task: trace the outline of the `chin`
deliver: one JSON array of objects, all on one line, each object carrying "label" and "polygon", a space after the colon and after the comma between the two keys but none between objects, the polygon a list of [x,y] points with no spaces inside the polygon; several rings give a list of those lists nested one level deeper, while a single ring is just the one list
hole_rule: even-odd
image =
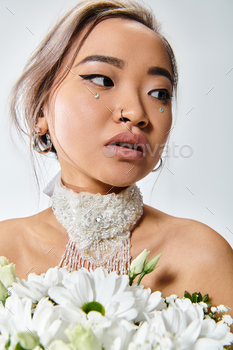
[{"label": "chin", "polygon": [[110,186],[118,187],[120,188],[124,188],[130,186],[138,181],[145,176],[140,177],[138,176],[129,176],[129,173],[124,176],[123,176],[122,172],[120,173],[118,172],[114,174],[114,176],[105,177],[101,182],[109,185]]}]

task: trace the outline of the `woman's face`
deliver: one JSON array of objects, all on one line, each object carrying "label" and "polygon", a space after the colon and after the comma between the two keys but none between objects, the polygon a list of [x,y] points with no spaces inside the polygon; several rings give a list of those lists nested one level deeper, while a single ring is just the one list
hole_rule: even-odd
[{"label": "woman's face", "polygon": [[157,34],[142,24],[132,20],[115,18],[111,18],[100,22],[89,35],[81,48],[69,73],[56,90],[51,98],[49,111],[46,115],[50,134],[58,155],[61,166],[63,180],[67,184],[90,191],[104,193],[113,186],[117,191],[145,177],[157,164],[161,155],[163,146],[167,139],[172,121],[171,103],[172,85],[171,81],[172,71],[169,57],[162,41]]}]

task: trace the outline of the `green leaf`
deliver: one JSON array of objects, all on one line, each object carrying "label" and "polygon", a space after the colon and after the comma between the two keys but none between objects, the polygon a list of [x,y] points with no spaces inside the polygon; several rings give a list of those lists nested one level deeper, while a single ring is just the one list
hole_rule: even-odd
[{"label": "green leaf", "polygon": [[192,294],[192,301],[193,303],[197,303],[198,302],[197,299],[197,293],[196,292]]},{"label": "green leaf", "polygon": [[159,254],[155,257],[150,260],[144,265],[143,272],[145,272],[145,274],[149,274],[150,273],[155,269],[157,264],[159,260],[162,255],[161,253]]},{"label": "green leaf", "polygon": [[204,303],[208,302],[209,298],[209,294],[205,294],[203,298],[203,302],[206,302]]},{"label": "green leaf", "polygon": [[15,350],[27,350],[21,346],[20,343],[21,342],[18,342],[15,348]]},{"label": "green leaf", "polygon": [[142,273],[139,277],[138,282],[137,280],[137,285],[140,285],[142,279],[146,274],[147,273],[143,272]]},{"label": "green leaf", "polygon": [[10,337],[5,345],[6,350],[8,350],[11,344],[11,340]]},{"label": "green leaf", "polygon": [[189,292],[187,291],[184,292],[184,297],[190,299],[192,302],[192,298]]},{"label": "green leaf", "polygon": [[202,300],[202,296],[200,292],[198,294],[197,300],[198,298],[198,302],[201,302]]}]

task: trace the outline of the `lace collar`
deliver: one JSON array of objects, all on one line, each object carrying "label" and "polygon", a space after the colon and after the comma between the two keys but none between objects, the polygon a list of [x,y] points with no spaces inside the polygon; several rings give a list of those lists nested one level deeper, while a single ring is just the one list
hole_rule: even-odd
[{"label": "lace collar", "polygon": [[[77,269],[87,264],[94,268],[98,266],[102,266],[106,267],[108,261],[112,259],[112,263],[109,267],[109,271],[113,270],[119,272],[120,266],[121,254],[129,255],[121,262],[129,265],[130,257],[129,253],[130,243],[130,232],[135,226],[143,214],[143,205],[142,196],[138,187],[134,184],[124,190],[118,194],[113,193],[104,195],[85,192],[77,193],[63,185],[60,176],[56,178],[52,198],[52,209],[57,219],[66,230],[69,236],[69,241],[59,266],[68,265],[70,270]],[[113,268],[113,261],[116,266]],[[123,249],[124,245],[128,247]]]}]

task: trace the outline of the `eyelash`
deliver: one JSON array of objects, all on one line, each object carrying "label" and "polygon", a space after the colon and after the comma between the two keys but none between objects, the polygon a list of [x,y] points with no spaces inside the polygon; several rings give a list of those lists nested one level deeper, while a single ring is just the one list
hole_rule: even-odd
[{"label": "eyelash", "polygon": [[[107,85],[103,85],[103,87],[109,87],[114,86],[114,84],[112,80],[108,77],[103,75],[97,74],[91,74],[87,75],[78,75],[85,80],[91,80],[93,83],[101,86],[101,84],[96,83],[92,81],[93,79],[98,78],[102,78],[107,80]],[[152,96],[161,101],[166,102],[171,99],[172,96],[171,95],[167,89],[157,89],[150,91],[149,94],[150,95],[155,92],[157,93],[157,96]],[[105,82],[106,84],[106,81]]]},{"label": "eyelash", "polygon": [[[111,79],[106,76],[98,74],[93,74],[89,75],[78,75],[85,80],[93,80],[95,78],[103,78],[108,80],[108,83],[110,83],[110,85],[103,85],[103,87],[107,87],[114,86],[114,84]],[[101,84],[95,83],[96,84],[101,86]]]},{"label": "eyelash", "polygon": [[167,89],[156,89],[154,90],[150,92],[149,91],[149,95],[153,95],[151,94],[155,92],[158,93],[157,96],[151,96],[157,98],[158,100],[166,102],[171,99],[172,95],[170,93]]}]

